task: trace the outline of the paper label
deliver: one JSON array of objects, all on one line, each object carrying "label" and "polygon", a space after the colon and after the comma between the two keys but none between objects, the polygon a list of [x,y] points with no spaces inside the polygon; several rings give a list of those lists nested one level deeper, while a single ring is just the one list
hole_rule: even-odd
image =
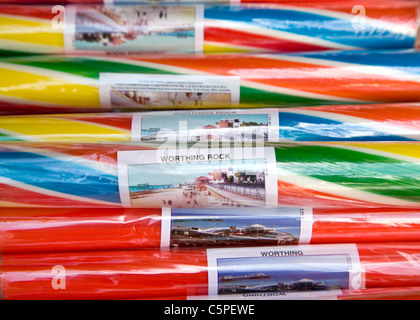
[{"label": "paper label", "polygon": [[253,300],[338,300],[338,296],[343,294],[342,290],[337,290],[321,291],[316,290],[312,291],[296,292],[289,291],[267,292],[262,292],[260,293],[256,292],[252,293],[236,294],[231,294],[200,296],[188,296],[186,300]]},{"label": "paper label", "polygon": [[96,5],[90,6],[77,5],[66,7],[64,42],[66,54],[102,54],[107,55],[166,52],[177,53],[203,52],[203,23],[204,7],[200,5],[177,6],[147,5]]},{"label": "paper label", "polygon": [[157,112],[137,113],[133,115],[131,136],[133,141],[177,141],[182,140],[190,142],[215,141],[253,141],[257,140],[275,142],[279,141],[279,134],[278,130],[279,120],[278,111],[274,109],[239,110],[231,109],[220,109],[218,110],[204,110],[182,111]]},{"label": "paper label", "polygon": [[253,148],[207,148],[173,149],[164,146],[156,150],[118,151],[118,173],[120,194],[122,205],[128,207],[180,207],[184,208],[251,207],[277,207],[277,178],[274,148],[257,147]]},{"label": "paper label", "polygon": [[264,246],[271,245],[282,246],[309,243],[312,235],[312,209],[306,208],[278,207],[280,208],[261,208],[257,210],[253,208],[205,209],[201,208],[162,208],[161,248],[175,247],[226,247],[249,246]]},{"label": "paper label", "polygon": [[168,108],[193,108],[197,109],[206,108],[210,108],[213,106],[229,106],[239,104],[240,94],[240,78],[236,76],[211,76],[177,75],[135,74],[101,73],[99,81],[100,99],[100,103],[102,107],[113,108]]},{"label": "paper label", "polygon": [[232,295],[245,296],[251,294],[282,293],[291,294],[349,289],[359,289],[363,287],[362,282],[361,269],[357,246],[353,244],[331,245],[302,245],[282,247],[265,247],[226,249],[207,249],[209,285],[209,295]]}]

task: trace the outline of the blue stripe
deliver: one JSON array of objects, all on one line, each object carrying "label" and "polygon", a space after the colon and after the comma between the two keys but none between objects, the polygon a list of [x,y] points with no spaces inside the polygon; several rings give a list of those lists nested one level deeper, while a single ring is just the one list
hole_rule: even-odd
[{"label": "blue stripe", "polygon": [[373,24],[368,23],[364,25],[363,31],[355,27],[353,19],[346,20],[295,10],[265,9],[217,6],[215,7],[206,7],[204,17],[208,19],[224,20],[241,22],[256,26],[274,30],[278,30],[300,35],[321,39],[344,45],[352,46],[369,49],[392,49],[414,48],[415,37],[399,33],[394,33],[383,29],[379,29]]},{"label": "blue stripe", "polygon": [[362,65],[388,67],[414,74],[420,74],[420,51],[412,50],[386,50],[382,51],[331,51],[303,54],[292,54],[298,56],[335,61]]},{"label": "blue stripe", "polygon": [[385,132],[378,132],[354,123],[346,123],[313,116],[284,112],[279,112],[279,134],[280,138],[296,141],[414,141],[407,138],[389,134]]},{"label": "blue stripe", "polygon": [[76,196],[116,203],[120,203],[118,180],[117,176],[107,175],[94,169],[88,167],[77,165],[69,161],[65,161],[36,154],[23,152],[8,151],[4,149],[0,151],[0,176],[5,177],[23,183],[49,190]]}]

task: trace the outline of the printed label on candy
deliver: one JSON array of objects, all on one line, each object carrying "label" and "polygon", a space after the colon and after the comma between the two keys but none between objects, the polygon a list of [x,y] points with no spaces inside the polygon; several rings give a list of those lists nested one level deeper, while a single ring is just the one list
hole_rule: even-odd
[{"label": "printed label on candy", "polygon": [[169,147],[164,144],[155,150],[122,151],[118,152],[118,172],[120,196],[123,205],[127,207],[217,208],[262,207],[277,207],[277,178],[274,148],[257,147],[245,148],[201,148],[179,149],[172,148],[172,143]]},{"label": "printed label on candy", "polygon": [[320,290],[316,290],[310,291],[306,290],[301,292],[284,291],[264,292],[258,292],[238,294],[208,295],[209,296],[188,296],[186,300],[338,300],[338,296],[343,294],[342,290],[337,290],[333,289],[324,291]]},{"label": "printed label on candy", "polygon": [[133,141],[177,141],[181,139],[188,142],[217,141],[253,141],[257,140],[275,142],[279,141],[279,134],[278,130],[279,120],[278,112],[276,110],[265,109],[251,110],[219,109],[217,110],[201,110],[137,113],[133,115],[131,136]]},{"label": "printed label on candy", "polygon": [[271,245],[282,246],[309,243],[312,235],[312,208],[293,208],[283,207],[281,208],[261,208],[257,210],[253,208],[237,208],[219,209],[210,208],[206,209],[200,208],[162,208],[162,217],[161,247],[165,248],[172,247],[226,247],[249,246],[264,246]]},{"label": "printed label on candy", "polygon": [[245,297],[251,294],[281,293],[285,296],[292,294],[312,292],[324,292],[343,289],[363,289],[360,261],[356,244],[339,244],[337,245],[302,245],[282,247],[265,247],[226,249],[207,249],[209,283],[209,295],[236,295]]},{"label": "printed label on candy", "polygon": [[101,5],[89,6],[77,5],[67,7],[65,13],[65,21],[64,44],[66,52],[70,54],[90,53],[111,55],[145,53],[168,52],[184,53],[203,52],[203,19],[204,9],[202,5],[191,6],[131,5]]},{"label": "printed label on candy", "polygon": [[135,74],[101,73],[99,79],[100,103],[102,107],[112,108],[116,109],[121,108],[168,108],[180,109],[185,108],[189,109],[194,108],[198,109],[215,107],[220,106],[229,106],[239,104],[240,94],[240,78],[236,76],[211,76],[177,75]]}]

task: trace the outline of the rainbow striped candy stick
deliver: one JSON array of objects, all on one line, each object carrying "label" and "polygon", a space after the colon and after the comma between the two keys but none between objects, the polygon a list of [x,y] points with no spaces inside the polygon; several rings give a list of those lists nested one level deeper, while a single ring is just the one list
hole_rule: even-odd
[{"label": "rainbow striped candy stick", "polygon": [[[277,203],[281,206],[298,204],[303,207],[355,207],[384,206],[417,207],[420,203],[420,144],[416,142],[394,143],[389,142],[375,143],[351,142],[353,143],[315,143],[273,144],[276,158],[274,182],[277,180]],[[122,207],[117,168],[120,157],[117,153],[123,151],[142,150],[143,153],[159,146],[151,144],[77,144],[16,143],[0,146],[0,205],[22,207]],[[175,171],[167,171],[166,163],[159,166],[159,179],[177,171],[181,175],[191,174],[191,164],[187,163],[189,170],[184,170],[182,165]],[[142,174],[149,175],[154,171],[146,165]],[[209,202],[208,207],[214,206]],[[218,166],[214,164],[215,171]],[[152,206],[148,201],[147,206]]]},{"label": "rainbow striped candy stick", "polygon": [[[111,51],[137,52],[152,51],[177,52],[252,52],[258,51],[299,52],[330,50],[387,49],[414,48],[418,29],[418,3],[414,1],[393,0],[379,1],[365,0],[361,5],[358,1],[346,1],[337,2],[325,1],[284,2],[228,5],[204,5],[203,13],[198,13],[193,22],[195,26],[186,34],[174,39],[168,38],[154,40],[147,34],[133,36],[132,31],[123,21],[129,12],[137,10],[142,6],[130,7],[117,7],[113,9],[89,5],[78,5],[80,16],[85,22],[79,19],[75,22],[64,14],[70,7],[48,5],[29,6],[1,5],[0,10],[0,50],[4,53],[31,53],[54,54],[72,52],[66,45],[65,33],[72,37],[69,25],[75,23],[79,37],[90,35],[86,43],[79,38],[79,46],[76,51],[89,48],[99,53],[111,47]],[[147,23],[151,26],[155,24],[161,28],[160,22],[165,19],[177,27],[176,20],[170,20],[174,15],[182,20],[186,19],[183,12],[175,11],[169,6],[158,7],[158,15],[148,12],[149,19]],[[193,41],[200,41],[199,46],[190,46],[183,44],[188,37]],[[143,28],[143,22],[136,20],[135,24],[136,28]],[[168,24],[163,24],[163,32],[175,32],[172,30],[167,31]],[[113,33],[113,38],[104,35]],[[177,41],[182,46],[173,46]],[[162,15],[162,7],[166,14]],[[116,35],[122,37],[115,40]]]},{"label": "rainbow striped candy stick", "polygon": [[[183,123],[187,123],[188,136],[199,136],[200,141],[231,141],[233,136],[238,140],[242,133],[251,135],[255,130],[263,128],[274,133],[267,136],[267,141],[401,141],[420,140],[420,103],[403,104],[347,105],[272,109],[219,109],[206,111],[200,110],[192,110],[188,113],[175,111],[165,111],[130,113],[66,114],[22,116],[0,116],[0,142],[23,141],[68,142],[91,142],[153,140],[158,141],[179,136]],[[241,125],[233,127],[233,122],[236,118]],[[226,121],[232,122],[230,129]]]},{"label": "rainbow striped candy stick", "polygon": [[[408,50],[404,51],[385,51],[347,51],[283,55],[279,54],[259,54],[247,55],[241,54],[194,56],[187,55],[136,57],[93,57],[39,56],[4,58],[0,60],[0,114],[31,113],[47,113],[87,111],[109,111],[113,109],[112,105],[101,105],[99,92],[104,83],[98,80],[105,72],[118,82],[128,74],[137,74],[149,79],[152,75],[164,78],[181,75],[196,76],[230,76],[239,77],[240,92],[239,97],[240,103],[239,107],[260,107],[269,106],[282,107],[341,104],[359,104],[401,102],[420,102],[420,52]],[[174,109],[172,104],[156,104],[153,100],[146,105],[132,100],[131,110],[160,109]],[[215,105],[209,102],[201,105],[199,109],[232,107],[225,104]],[[196,105],[184,108],[197,109]]]}]

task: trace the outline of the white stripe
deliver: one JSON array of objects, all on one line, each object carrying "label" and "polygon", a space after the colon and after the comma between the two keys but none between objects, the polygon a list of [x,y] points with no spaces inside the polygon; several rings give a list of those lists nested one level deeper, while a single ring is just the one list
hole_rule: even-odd
[{"label": "white stripe", "polygon": [[[50,190],[45,189],[31,185],[27,185],[27,184],[15,181],[5,177],[0,177],[0,183],[9,185],[18,188],[25,190],[59,198],[63,198],[76,201],[92,203],[93,204],[104,205],[119,206],[119,204],[115,203],[97,200],[94,199],[81,197]],[[57,205],[59,206],[59,202]]]}]

